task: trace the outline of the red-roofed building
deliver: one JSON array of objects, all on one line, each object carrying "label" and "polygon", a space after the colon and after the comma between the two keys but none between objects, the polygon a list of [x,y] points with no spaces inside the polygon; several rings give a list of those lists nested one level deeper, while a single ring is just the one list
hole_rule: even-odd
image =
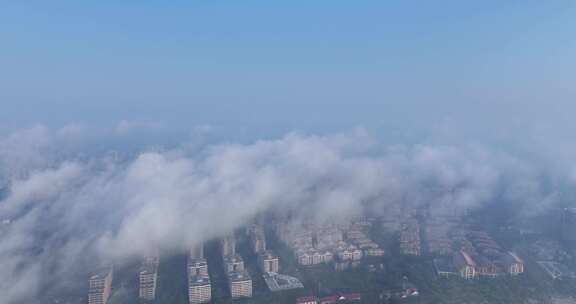
[{"label": "red-roofed building", "polygon": [[509,252],[504,256],[503,261],[507,272],[512,275],[517,275],[523,273],[524,269],[524,263],[522,259],[518,257],[515,253],[511,252]]},{"label": "red-roofed building", "polygon": [[465,279],[471,279],[475,278],[477,274],[476,271],[476,263],[469,254],[464,251],[465,250],[461,250],[455,254],[454,259],[454,264],[456,268],[459,272],[461,277]]}]

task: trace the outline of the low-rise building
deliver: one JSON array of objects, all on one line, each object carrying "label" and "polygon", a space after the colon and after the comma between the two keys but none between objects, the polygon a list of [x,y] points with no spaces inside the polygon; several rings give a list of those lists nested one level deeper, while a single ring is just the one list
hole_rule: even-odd
[{"label": "low-rise building", "polygon": [[325,250],[327,251],[314,251],[311,256],[312,261],[312,265],[315,265],[323,263],[329,263],[333,261],[334,257],[333,253],[330,251]]},{"label": "low-rise building", "polygon": [[476,271],[479,276],[490,277],[495,277],[501,274],[502,274],[501,268],[499,266],[496,262],[483,256],[479,256],[475,258],[475,259],[476,264],[477,262]]},{"label": "low-rise building", "polygon": [[456,268],[459,272],[461,277],[465,279],[471,279],[475,278],[477,274],[476,269],[477,264],[471,257],[469,254],[462,250],[455,254],[454,259],[454,263]]},{"label": "low-rise building", "polygon": [[304,265],[315,265],[323,263],[328,263],[333,261],[334,257],[333,253],[327,250],[325,251],[321,251],[314,249],[309,249],[309,250],[297,252],[297,259],[299,264]]},{"label": "low-rise building", "polygon": [[378,244],[368,239],[363,239],[365,240],[360,240],[355,243],[359,249],[365,250],[366,249],[374,249],[379,248]]},{"label": "low-rise building", "polygon": [[367,256],[377,257],[381,257],[385,255],[385,253],[384,249],[380,248],[369,248],[364,250],[364,255]]},{"label": "low-rise building", "polygon": [[349,247],[344,250],[337,253],[339,260],[344,261],[358,261],[362,259],[362,251],[357,248],[356,246],[352,245],[349,246]]},{"label": "low-rise building", "polygon": [[299,264],[305,266],[312,265],[311,251],[300,251],[296,253],[296,257]]},{"label": "low-rise building", "polygon": [[524,272],[524,263],[522,259],[518,257],[515,253],[511,252],[506,252],[508,253],[503,256],[503,262],[505,266],[506,272],[512,275],[516,275],[520,274]]}]

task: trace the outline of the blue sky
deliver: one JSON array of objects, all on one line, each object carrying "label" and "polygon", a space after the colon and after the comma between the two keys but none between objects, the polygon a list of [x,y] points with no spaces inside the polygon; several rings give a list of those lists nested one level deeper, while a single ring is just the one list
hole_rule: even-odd
[{"label": "blue sky", "polygon": [[545,124],[558,118],[569,119],[576,93],[576,2],[570,1],[280,1],[5,1],[0,4],[0,103],[0,126],[16,127],[37,123],[60,125],[69,123],[104,124],[121,120],[158,121],[179,128],[201,124],[222,125],[274,133],[293,129],[320,132],[363,126],[380,130],[421,133],[447,121],[477,129],[493,123],[508,126],[512,119],[528,125],[536,121]]}]

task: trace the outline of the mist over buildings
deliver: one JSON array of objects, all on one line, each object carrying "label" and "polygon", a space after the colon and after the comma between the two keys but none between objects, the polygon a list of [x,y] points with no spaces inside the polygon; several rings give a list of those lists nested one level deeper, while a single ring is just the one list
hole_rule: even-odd
[{"label": "mist over buildings", "polygon": [[427,144],[386,144],[362,128],[348,132],[319,135],[291,133],[275,138],[242,143],[188,140],[169,147],[154,144],[118,152],[112,148],[90,149],[99,141],[106,147],[105,137],[115,142],[114,136],[129,136],[126,122],[121,132],[111,131],[95,135],[93,130],[69,126],[59,129],[52,129],[41,125],[8,133],[0,141],[0,173],[3,188],[0,205],[0,276],[12,279],[0,281],[0,302],[10,304],[35,299],[38,293],[69,287],[74,278],[83,279],[89,265],[119,261],[139,256],[157,248],[166,251],[183,250],[199,242],[224,235],[250,221],[258,214],[272,210],[278,213],[289,212],[297,217],[311,217],[320,222],[361,214],[367,207],[372,214],[384,214],[394,206],[415,205],[439,213],[450,212],[458,208],[472,210],[491,204],[510,204],[518,208],[517,218],[532,216],[557,204],[565,204],[575,177],[569,166],[550,166],[559,159],[545,160],[546,152],[535,156],[475,143]]},{"label": "mist over buildings", "polygon": [[576,1],[427,1],[307,2],[181,1],[177,3],[122,1],[93,1],[89,4],[64,1],[6,1],[0,7],[2,47],[0,65],[0,304],[34,303],[41,294],[69,293],[85,282],[88,274],[97,265],[129,260],[156,249],[171,253],[225,234],[249,222],[261,213],[290,214],[293,220],[336,220],[365,212],[380,216],[403,206],[414,206],[427,212],[440,214],[458,211],[507,210],[508,222],[521,221],[576,202],[576,125],[574,121],[576,93]]}]

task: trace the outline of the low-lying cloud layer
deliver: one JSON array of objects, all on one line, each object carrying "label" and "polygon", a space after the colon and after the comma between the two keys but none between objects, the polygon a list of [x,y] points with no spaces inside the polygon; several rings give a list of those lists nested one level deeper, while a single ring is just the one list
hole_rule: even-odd
[{"label": "low-lying cloud layer", "polygon": [[562,178],[562,172],[551,173],[529,160],[477,145],[434,145],[394,146],[382,145],[361,131],[325,136],[289,134],[279,139],[257,141],[251,144],[221,144],[192,149],[185,143],[180,147],[168,150],[149,150],[122,159],[109,154],[92,155],[68,143],[83,130],[76,128],[51,131],[43,126],[11,133],[0,140],[0,173],[4,189],[0,203],[0,220],[5,221],[0,228],[0,277],[10,279],[0,281],[0,303],[12,304],[36,299],[41,290],[59,287],[55,278],[72,278],[80,265],[97,265],[99,261],[111,261],[139,255],[155,248],[174,250],[186,248],[197,242],[222,235],[252,219],[258,213],[274,208],[280,210],[301,210],[322,220],[357,213],[361,204],[369,203],[374,212],[385,213],[389,206],[401,204],[431,205],[439,211],[456,207],[473,208],[498,201],[517,204],[522,207],[523,214],[537,212],[558,200],[557,180]]}]

